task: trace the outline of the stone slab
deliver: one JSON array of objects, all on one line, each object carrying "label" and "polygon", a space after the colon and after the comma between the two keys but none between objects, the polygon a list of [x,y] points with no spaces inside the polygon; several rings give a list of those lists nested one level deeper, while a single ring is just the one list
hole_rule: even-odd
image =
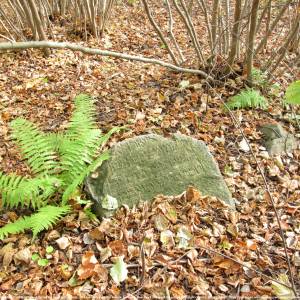
[{"label": "stone slab", "polygon": [[170,138],[166,138],[153,134],[136,137],[126,140],[115,145],[111,150],[111,156],[109,160],[104,162],[96,171],[87,178],[86,183],[86,190],[95,204],[94,209],[95,213],[101,217],[111,215],[116,207],[114,202],[116,198],[119,207],[124,204],[131,207],[141,201],[152,200],[157,194],[172,195],[177,195],[183,192],[190,185],[196,187],[202,194],[216,196],[223,200],[234,207],[234,202],[215,161],[205,144],[203,142],[181,134],[175,134]]}]

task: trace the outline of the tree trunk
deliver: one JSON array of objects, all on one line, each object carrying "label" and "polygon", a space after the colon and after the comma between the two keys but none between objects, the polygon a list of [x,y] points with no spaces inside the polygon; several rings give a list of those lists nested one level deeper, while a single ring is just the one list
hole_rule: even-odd
[{"label": "tree trunk", "polygon": [[240,22],[242,6],[242,0],[236,0],[235,5],[234,22],[232,31],[231,42],[231,48],[229,54],[229,56],[227,62],[228,65],[225,73],[227,74],[230,73],[231,69],[236,57],[239,40],[240,26]]},{"label": "tree trunk", "polygon": [[257,23],[258,8],[259,4],[259,0],[253,0],[253,2],[251,12],[250,27],[248,41],[248,48],[246,54],[246,63],[247,79],[251,87],[252,83],[252,74],[253,62],[254,46],[256,33]]},{"label": "tree trunk", "polygon": [[[27,0],[32,14],[33,20],[37,30],[39,36],[39,40],[47,41],[46,35],[43,28],[42,23],[35,4],[33,0]],[[51,53],[49,49],[47,48],[44,49],[44,54],[48,57]]]}]

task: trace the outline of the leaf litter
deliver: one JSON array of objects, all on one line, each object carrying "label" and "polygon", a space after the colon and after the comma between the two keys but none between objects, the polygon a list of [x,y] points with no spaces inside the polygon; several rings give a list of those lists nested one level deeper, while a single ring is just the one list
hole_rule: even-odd
[{"label": "leaf litter", "polygon": [[[263,183],[247,145],[234,126],[228,114],[223,111],[218,95],[227,99],[244,85],[238,77],[225,87],[207,88],[205,82],[196,76],[177,74],[158,67],[117,60],[105,57],[95,57],[56,49],[49,58],[44,58],[40,51],[22,51],[17,54],[7,53],[0,56],[1,71],[0,82],[0,169],[6,172],[14,171],[20,174],[28,174],[29,170],[19,155],[18,150],[9,138],[9,121],[21,116],[38,123],[47,131],[58,131],[64,128],[72,110],[72,100],[76,94],[83,92],[91,94],[98,102],[98,125],[105,131],[116,125],[127,125],[129,130],[117,135],[111,140],[110,145],[126,138],[151,132],[166,135],[177,132],[189,135],[206,142],[217,161],[236,202],[236,212],[232,211],[217,199],[205,196],[190,186],[182,195],[169,197],[157,196],[152,204],[145,203],[133,209],[121,208],[115,217],[98,222],[89,219],[81,206],[74,204],[74,213],[66,217],[51,230],[42,234],[33,242],[29,233],[12,236],[0,243],[0,295],[22,296],[77,297],[109,299],[116,297],[128,299],[169,297],[179,299],[231,296],[237,298],[259,297],[264,298],[276,296],[283,299],[293,298],[289,280],[286,276],[287,269],[283,246],[269,197],[263,190]],[[299,289],[300,259],[300,226],[299,149],[288,155],[270,157],[260,143],[260,134],[257,129],[261,122],[284,120],[287,113],[282,109],[280,97],[272,99],[272,107],[266,112],[259,110],[240,111],[235,113],[267,177],[285,234],[294,277]],[[149,25],[140,25],[141,16],[137,6],[130,11],[119,13],[118,22],[112,25],[108,38],[98,41],[90,39],[88,45],[102,48],[109,47],[117,51],[154,55],[159,58],[166,58],[166,51],[161,47],[157,47],[157,39]],[[19,217],[24,211],[5,211],[0,218],[0,226]],[[280,80],[287,84],[290,75],[284,73]],[[158,13],[159,22],[164,22],[163,14]],[[289,130],[296,131],[292,124],[288,122]],[[129,13],[137,17],[128,17]]]}]

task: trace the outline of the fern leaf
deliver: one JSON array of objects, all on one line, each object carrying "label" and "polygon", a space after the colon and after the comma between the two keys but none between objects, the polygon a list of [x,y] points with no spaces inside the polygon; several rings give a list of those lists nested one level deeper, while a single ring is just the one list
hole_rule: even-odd
[{"label": "fern leaf", "polygon": [[2,240],[10,234],[15,234],[23,232],[28,229],[31,229],[33,233],[33,237],[36,237],[37,234],[42,231],[49,228],[65,215],[70,212],[71,209],[70,206],[60,206],[62,207],[52,206],[49,205],[44,207],[40,208],[38,212],[29,216],[19,218],[18,220],[12,223],[7,224],[0,228],[0,240]]},{"label": "fern leaf", "polygon": [[97,129],[97,125],[95,121],[95,117],[96,111],[93,100],[90,96],[83,94],[79,94],[81,95],[76,96],[74,100],[75,104],[75,108],[72,115],[69,125],[66,131],[67,136],[72,139],[76,139],[85,135],[89,131],[93,129]]},{"label": "fern leaf", "polygon": [[29,219],[28,217],[20,217],[19,219],[14,222],[6,224],[6,225],[0,228],[0,240],[1,240],[5,239],[8,235],[12,234],[16,234],[24,232],[26,229],[30,229],[31,228],[30,224]]},{"label": "fern leaf", "polygon": [[81,185],[85,178],[98,167],[102,164],[102,162],[108,159],[109,159],[109,153],[106,151],[107,152],[103,152],[93,163],[86,167],[84,171],[79,174],[73,181],[65,190],[62,196],[62,203],[65,205],[71,196],[75,191],[79,185]]},{"label": "fern leaf", "polygon": [[49,228],[65,215],[71,211],[71,207],[67,205],[65,206],[57,207],[59,206],[51,206],[49,205],[44,207],[40,208],[38,212],[34,214],[29,217],[30,227],[33,233],[34,238],[39,232]]},{"label": "fern leaf", "polygon": [[53,173],[57,166],[56,158],[56,154],[53,150],[53,148],[45,136],[35,125],[28,121],[21,118],[12,121],[11,126],[13,131],[12,136],[16,141],[20,148],[23,155],[27,160],[30,167],[35,174],[46,174]]},{"label": "fern leaf", "polygon": [[266,109],[268,105],[268,103],[266,99],[261,95],[259,91],[252,89],[245,89],[247,90],[243,90],[238,94],[232,97],[231,98],[226,104],[226,106],[230,109],[253,108],[257,108]]},{"label": "fern leaf", "polygon": [[52,148],[53,151],[58,152],[59,152],[60,147],[63,142],[65,138],[64,134],[59,132],[60,133],[47,133],[45,134],[45,138],[47,139],[49,143]]},{"label": "fern leaf", "polygon": [[27,178],[13,174],[6,175],[0,172],[0,191],[2,199],[2,205],[8,207],[13,208],[19,205],[23,207],[25,206],[30,207],[37,208],[45,205],[46,200],[56,192],[58,188],[62,183],[59,178],[53,177],[45,177]]}]

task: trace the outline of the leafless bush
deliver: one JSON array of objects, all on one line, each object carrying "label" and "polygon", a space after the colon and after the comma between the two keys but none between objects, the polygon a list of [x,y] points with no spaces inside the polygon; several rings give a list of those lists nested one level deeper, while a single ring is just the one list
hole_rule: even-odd
[{"label": "leafless bush", "polygon": [[[299,30],[300,16],[299,9],[300,5],[299,1],[288,0],[284,2],[273,0],[264,1],[254,0],[168,0],[159,2],[154,0],[142,0],[148,18],[158,36],[163,43],[175,65],[190,64],[194,62],[185,60],[184,55],[193,49],[198,66],[210,73],[219,72],[221,76],[226,76],[237,70],[236,63],[240,64],[250,83],[253,65],[257,63],[262,71],[274,72],[283,60],[287,51],[295,51],[295,62],[299,57]],[[156,21],[157,11],[164,8],[169,19],[168,24]],[[188,45],[181,42],[184,32],[177,28],[184,28],[189,41]],[[257,59],[264,51],[267,61],[263,64]]]},{"label": "leafless bush", "polygon": [[31,39],[36,41],[41,40],[45,40],[53,35],[52,29],[54,20],[59,19],[61,24],[65,24],[64,20],[70,21],[74,29],[83,31],[86,35],[90,32],[95,38],[102,36],[109,20],[115,0],[8,0],[0,2],[0,26],[5,34],[1,36],[13,41],[24,41]]}]

